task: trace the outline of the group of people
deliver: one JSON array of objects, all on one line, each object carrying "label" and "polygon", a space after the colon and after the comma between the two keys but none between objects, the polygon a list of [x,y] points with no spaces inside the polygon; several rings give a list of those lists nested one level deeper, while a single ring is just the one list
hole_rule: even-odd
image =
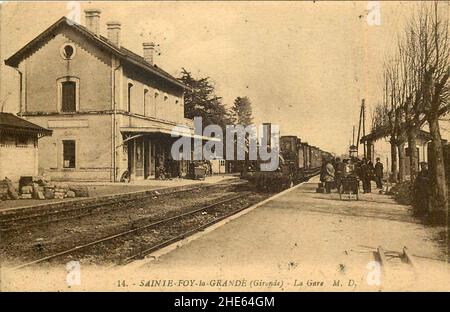
[{"label": "group of people", "polygon": [[371,180],[375,181],[378,189],[382,189],[383,185],[383,179],[384,169],[379,157],[376,160],[375,166],[370,159],[363,158],[362,161],[355,157],[351,157],[350,159],[344,159],[343,161],[338,157],[334,159],[323,160],[320,179],[325,185],[325,189],[326,193],[331,193],[331,189],[335,188],[339,190],[341,187],[343,179],[351,175],[358,177],[358,179],[362,181],[363,189],[364,193],[371,193]]},{"label": "group of people", "polygon": [[376,162],[374,166],[370,159],[363,158],[360,163],[358,172],[358,178],[362,181],[364,193],[371,193],[371,181],[375,181],[378,189],[383,189],[383,180],[384,170],[383,165],[380,160],[380,158],[376,158]]}]

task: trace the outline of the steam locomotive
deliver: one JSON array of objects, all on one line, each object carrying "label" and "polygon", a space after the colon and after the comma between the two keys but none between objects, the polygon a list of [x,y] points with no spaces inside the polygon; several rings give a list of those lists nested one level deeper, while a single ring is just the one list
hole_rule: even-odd
[{"label": "steam locomotive", "polygon": [[296,184],[307,180],[313,176],[319,174],[322,166],[322,161],[330,159],[333,157],[330,153],[323,151],[319,148],[308,144],[296,136],[280,136],[279,168],[274,171],[261,171],[261,161],[252,162],[241,174],[241,178],[248,180],[258,191],[275,192],[291,187]]}]

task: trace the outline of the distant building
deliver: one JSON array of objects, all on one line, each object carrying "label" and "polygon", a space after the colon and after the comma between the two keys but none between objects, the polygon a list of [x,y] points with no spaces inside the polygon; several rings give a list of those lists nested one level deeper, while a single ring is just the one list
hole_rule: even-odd
[{"label": "distant building", "polygon": [[16,116],[10,113],[0,113],[0,181],[6,177],[16,183],[18,182],[21,176],[34,176],[38,175],[38,139],[47,136],[51,136],[52,131],[39,126]]},{"label": "distant building", "polygon": [[[374,164],[378,156],[384,165],[385,172],[390,172],[392,163],[391,154],[391,145],[389,141],[389,137],[381,137],[376,133],[371,133],[361,139],[361,143],[367,143],[367,156]],[[406,141],[404,146],[405,152],[405,175],[409,176],[411,171],[410,166],[410,159],[411,151],[415,153],[418,161],[416,170],[418,171],[420,162],[428,162],[428,145],[431,139],[430,133],[420,129],[417,136],[415,149],[410,149]],[[444,145],[447,140],[443,140]],[[397,152],[397,158],[398,156],[398,150]]]},{"label": "distant building", "polygon": [[[144,179],[154,177],[158,165],[165,164],[170,157],[171,143],[178,138],[171,138],[171,129],[177,125],[184,125],[193,133],[193,121],[184,117],[184,90],[188,87],[153,63],[154,43],[143,43],[143,56],[139,56],[121,45],[121,24],[117,22],[107,22],[108,37],[100,36],[100,10],[86,10],[86,26],[82,26],[63,17],[4,62],[17,69],[21,87],[20,115],[39,125],[53,130],[53,136],[41,140],[39,152],[39,170],[49,175],[55,180],[118,181],[125,171],[129,170],[132,179]],[[185,162],[178,163],[180,172],[187,172]]]}]

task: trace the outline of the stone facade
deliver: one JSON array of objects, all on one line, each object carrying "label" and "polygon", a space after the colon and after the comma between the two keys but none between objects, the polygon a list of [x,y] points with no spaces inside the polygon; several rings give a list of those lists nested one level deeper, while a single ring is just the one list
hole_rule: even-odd
[{"label": "stone facade", "polygon": [[17,184],[21,176],[29,176],[33,177],[38,175],[38,140],[46,136],[51,136],[52,132],[49,130],[29,122],[10,113],[0,113],[0,180],[7,178]]},{"label": "stone facade", "polygon": [[18,135],[12,135],[2,134],[0,140],[0,179],[4,179],[6,177],[16,183],[18,182],[21,176],[36,176],[38,173],[38,159],[37,136],[26,136],[20,141]]},{"label": "stone facade", "polygon": [[[49,129],[53,130],[53,136],[40,139],[39,158],[39,173],[51,176],[53,180],[112,181],[119,181],[126,170],[130,171],[132,180],[154,177],[156,166],[169,158],[170,144],[174,139],[170,137],[170,129],[176,125],[185,125],[192,129],[193,122],[184,118],[184,107],[183,94],[185,87],[174,78],[148,62],[143,58],[120,46],[116,32],[110,32],[115,37],[109,40],[80,25],[70,23],[66,18],[62,18],[38,37],[5,62],[18,69],[21,88],[20,115],[32,122]],[[73,110],[65,108],[63,103],[74,103]],[[115,24],[116,29],[120,32],[120,24]],[[118,45],[112,44],[113,39]],[[67,91],[66,87],[74,88]]]}]

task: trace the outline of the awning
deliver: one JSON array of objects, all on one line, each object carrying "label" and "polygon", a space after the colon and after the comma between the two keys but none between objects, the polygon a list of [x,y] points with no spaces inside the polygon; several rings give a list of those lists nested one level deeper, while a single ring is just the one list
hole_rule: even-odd
[{"label": "awning", "polygon": [[[385,129],[377,130],[372,130],[372,132],[365,136],[364,136],[360,139],[360,143],[369,142],[374,142],[380,139],[388,137],[391,134],[387,131],[386,127]],[[431,136],[429,132],[420,129],[417,134],[417,138],[419,138],[427,141],[431,140]]]},{"label": "awning", "polygon": [[[120,130],[123,133],[128,133],[132,134],[141,135],[153,133],[160,133],[170,135],[175,134],[175,135],[210,141],[220,142],[221,140],[218,138],[210,137],[194,134],[192,130],[187,128],[178,127],[176,130],[172,130],[166,129],[159,127],[121,127]],[[131,138],[137,137],[136,135]]]},{"label": "awning", "polygon": [[34,134],[38,136],[39,138],[45,136],[52,136],[52,130],[47,129],[26,120],[10,113],[0,113],[0,131],[14,134],[19,133]]}]

